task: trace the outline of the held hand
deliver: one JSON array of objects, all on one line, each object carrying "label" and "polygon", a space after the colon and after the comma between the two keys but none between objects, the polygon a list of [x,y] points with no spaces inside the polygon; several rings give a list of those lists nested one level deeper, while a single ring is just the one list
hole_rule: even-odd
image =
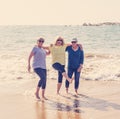
[{"label": "held hand", "polygon": [[77,70],[77,72],[81,72],[82,68],[81,65]]},{"label": "held hand", "polygon": [[83,49],[83,48],[81,44],[78,44],[78,46],[79,46],[82,51]]}]

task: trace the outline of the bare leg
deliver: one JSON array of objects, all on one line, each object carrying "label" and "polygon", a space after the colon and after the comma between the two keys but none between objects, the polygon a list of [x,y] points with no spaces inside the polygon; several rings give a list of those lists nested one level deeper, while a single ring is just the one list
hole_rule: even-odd
[{"label": "bare leg", "polygon": [[45,89],[42,89],[42,98],[46,97],[44,96],[45,92]]},{"label": "bare leg", "polygon": [[66,92],[68,95],[68,88],[66,88]]},{"label": "bare leg", "polygon": [[58,83],[57,86],[57,93],[58,95],[62,84],[63,83]]},{"label": "bare leg", "polygon": [[40,99],[39,94],[39,92],[40,88],[38,86],[35,93],[36,98],[39,99]]},{"label": "bare leg", "polygon": [[45,89],[42,89],[42,98],[46,100],[48,99],[44,96],[45,92]]},{"label": "bare leg", "polygon": [[68,83],[72,83],[72,78],[69,78],[67,74],[65,73],[67,72],[63,72],[62,75],[70,82]]}]

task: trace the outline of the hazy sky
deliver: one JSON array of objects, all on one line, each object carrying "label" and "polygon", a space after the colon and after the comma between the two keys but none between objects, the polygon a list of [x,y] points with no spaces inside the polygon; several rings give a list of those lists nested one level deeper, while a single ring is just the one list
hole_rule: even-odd
[{"label": "hazy sky", "polygon": [[74,24],[76,25],[81,24],[85,22],[89,22],[94,23],[110,21],[111,22],[120,22],[120,0],[0,0],[0,25],[37,25],[35,24],[42,25],[57,25],[70,24]]}]

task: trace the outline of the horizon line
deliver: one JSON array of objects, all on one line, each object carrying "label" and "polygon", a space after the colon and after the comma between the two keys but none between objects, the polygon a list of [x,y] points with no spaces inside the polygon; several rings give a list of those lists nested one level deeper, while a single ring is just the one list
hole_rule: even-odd
[{"label": "horizon line", "polygon": [[114,23],[119,24],[120,24],[120,22],[114,22],[116,21],[112,22],[110,21],[106,21],[104,22],[99,22],[95,23],[91,22],[84,22],[80,24],[0,24],[0,26],[40,26],[38,25],[43,26],[49,26],[47,25],[52,26],[83,26],[83,24],[89,24],[87,25],[92,24],[99,24],[112,23],[116,24]]}]

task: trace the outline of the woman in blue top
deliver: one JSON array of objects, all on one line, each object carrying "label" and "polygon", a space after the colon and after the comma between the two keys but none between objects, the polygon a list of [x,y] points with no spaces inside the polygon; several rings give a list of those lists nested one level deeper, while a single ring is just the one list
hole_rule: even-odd
[{"label": "woman in blue top", "polygon": [[[75,84],[74,86],[76,94],[78,94],[78,91],[77,93],[79,86],[80,73],[83,66],[84,57],[84,53],[82,49],[77,45],[77,39],[75,38],[73,38],[71,42],[73,44],[70,46],[66,47],[66,51],[68,52],[68,75],[71,79],[74,72]],[[68,93],[69,83],[66,79],[66,85],[65,83],[66,88],[66,92]]]}]

